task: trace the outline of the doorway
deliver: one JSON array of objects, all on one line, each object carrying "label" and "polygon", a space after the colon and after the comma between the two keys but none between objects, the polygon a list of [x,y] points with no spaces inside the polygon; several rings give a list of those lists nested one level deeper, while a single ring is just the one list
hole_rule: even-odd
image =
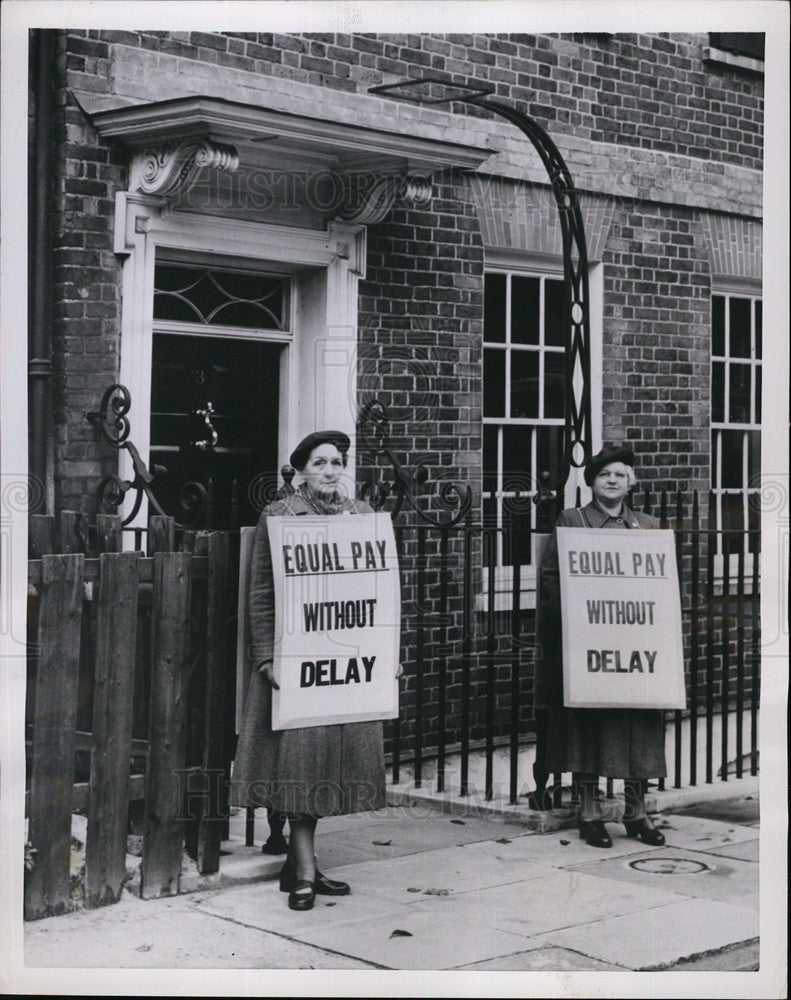
[{"label": "doorway", "polygon": [[[262,484],[270,484],[278,474],[278,423],[282,343],[223,336],[157,332],[153,333],[150,434],[150,462],[168,471],[155,479],[155,493],[164,511],[187,523],[191,517],[181,504],[182,489],[192,481],[206,488],[212,479],[214,500],[208,525],[216,530],[257,523],[263,499]],[[237,483],[238,508],[234,512],[231,501],[234,479]]]}]

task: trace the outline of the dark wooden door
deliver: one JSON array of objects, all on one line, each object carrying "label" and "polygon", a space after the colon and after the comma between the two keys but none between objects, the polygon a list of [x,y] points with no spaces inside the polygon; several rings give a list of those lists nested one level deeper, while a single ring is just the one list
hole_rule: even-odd
[{"label": "dark wooden door", "polygon": [[153,339],[150,452],[150,464],[162,466],[168,471],[154,480],[154,491],[164,511],[184,523],[191,518],[181,504],[182,491],[190,481],[206,486],[213,480],[215,501],[208,526],[219,529],[232,527],[231,496],[233,480],[238,481],[239,524],[254,524],[260,512],[261,476],[270,479],[277,474],[277,452],[280,356],[282,344],[226,337],[155,333]]}]

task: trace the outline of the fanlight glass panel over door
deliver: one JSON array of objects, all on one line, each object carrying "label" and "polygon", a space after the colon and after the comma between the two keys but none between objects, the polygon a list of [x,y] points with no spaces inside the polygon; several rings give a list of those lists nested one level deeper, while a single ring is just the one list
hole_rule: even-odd
[{"label": "fanlight glass panel over door", "polygon": [[182,490],[191,481],[206,486],[213,480],[215,501],[210,526],[218,529],[232,526],[231,496],[234,478],[238,485],[238,513],[240,525],[256,523],[266,487],[277,475],[278,418],[280,361],[284,345],[260,340],[155,332],[153,338],[151,407],[150,462],[168,470],[154,481],[155,494],[164,510],[181,522],[190,519],[181,504]]}]

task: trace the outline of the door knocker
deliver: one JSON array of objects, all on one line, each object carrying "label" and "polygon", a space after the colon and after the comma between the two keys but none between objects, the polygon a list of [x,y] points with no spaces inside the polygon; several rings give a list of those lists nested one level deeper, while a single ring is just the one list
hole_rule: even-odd
[{"label": "door knocker", "polygon": [[192,442],[192,446],[203,451],[213,451],[217,444],[218,440],[218,434],[211,421],[214,411],[212,402],[208,401],[205,408],[193,411],[193,416],[200,418],[204,421],[206,429],[206,437],[202,439],[197,439]]}]

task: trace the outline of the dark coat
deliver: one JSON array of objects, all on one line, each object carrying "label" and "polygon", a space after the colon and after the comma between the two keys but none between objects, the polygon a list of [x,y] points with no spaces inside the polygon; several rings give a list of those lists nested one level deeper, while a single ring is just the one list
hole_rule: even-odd
[{"label": "dark coat", "polygon": [[[581,772],[609,777],[634,778],[663,777],[666,773],[664,750],[664,713],[660,710],[614,709],[570,709],[563,706],[562,623],[557,541],[557,533],[554,529],[544,549],[537,579],[537,629],[538,655],[535,683],[535,708],[547,711],[547,733],[545,746],[537,748],[537,767],[548,773]],[[593,502],[584,507],[563,510],[555,527],[588,527],[592,530],[615,528],[651,529],[659,527],[659,521],[649,515],[634,512],[625,505],[619,518],[611,517]]]},{"label": "dark coat", "polygon": [[[253,547],[250,582],[251,677],[233,772],[232,802],[240,806],[273,808],[282,813],[314,816],[337,815],[384,807],[385,801],[385,778],[382,722],[350,723],[277,731],[271,729],[271,690],[256,668],[273,657],[274,623],[274,580],[266,520],[268,516],[316,514],[301,494],[297,493],[267,506],[258,522]],[[347,500],[342,513],[369,513],[372,509],[364,502]]]}]

